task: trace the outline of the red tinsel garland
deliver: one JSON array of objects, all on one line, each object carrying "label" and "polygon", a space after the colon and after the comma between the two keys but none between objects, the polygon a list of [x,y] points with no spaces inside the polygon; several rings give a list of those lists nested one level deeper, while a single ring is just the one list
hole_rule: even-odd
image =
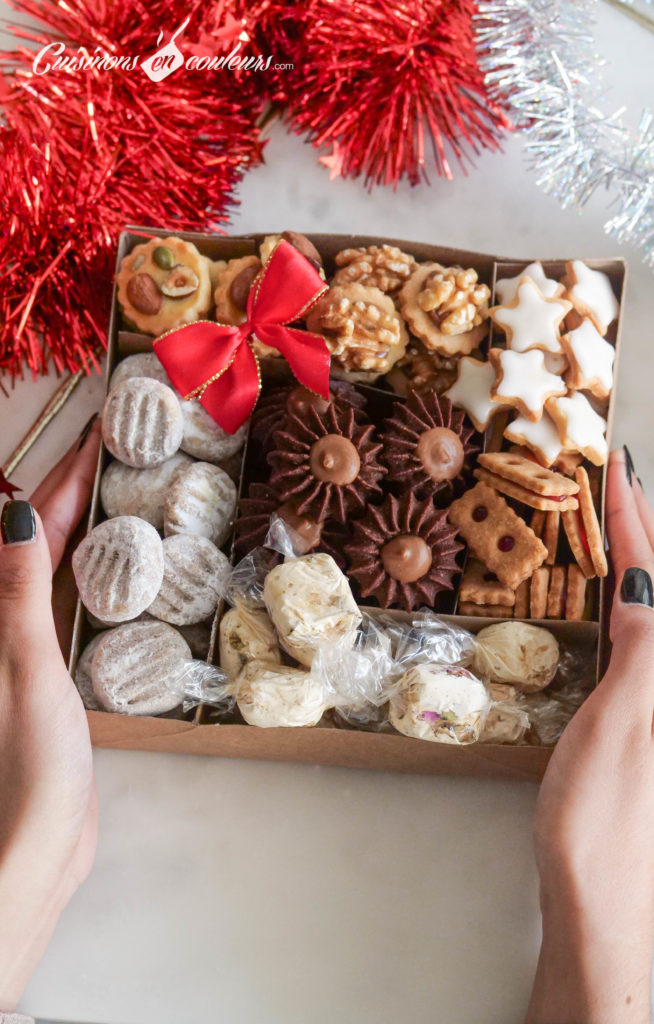
[{"label": "red tinsel garland", "polygon": [[[426,178],[425,148],[431,147],[438,173],[452,177],[448,151],[462,164],[467,153],[477,154],[482,148],[497,148],[500,134],[511,126],[505,116],[489,99],[477,61],[472,19],[476,8],[474,0],[295,0],[274,7],[283,17],[274,39],[295,68],[276,75],[274,97],[289,104],[293,129],[308,133],[315,146],[332,144],[332,155],[323,161],[345,177],[363,176],[367,184],[395,185],[405,176],[413,185]],[[245,3],[249,29],[267,11],[268,22],[273,21],[272,5],[264,0],[249,0]],[[252,30],[258,42],[262,42],[255,26]]]},{"label": "red tinsel garland", "polygon": [[[262,105],[254,78],[232,73],[221,78],[221,91],[207,88],[207,75],[196,70],[172,75],[162,83],[150,81],[142,70],[76,71],[54,68],[41,76],[32,72],[33,50],[22,49],[1,56],[7,73],[0,81],[0,100],[9,126],[0,133],[0,224],[0,368],[16,377],[26,365],[33,374],[45,371],[50,353],[58,370],[86,368],[104,342],[116,237],[127,223],[150,224],[180,230],[214,229],[227,219],[227,208],[244,169],[261,159],[262,146],[255,127]],[[155,50],[162,25],[173,30],[188,14],[181,4],[155,0],[147,8],[132,0],[107,4],[96,0],[71,0],[65,6],[53,0],[19,0],[15,7],[48,25],[42,33],[23,33],[41,47],[58,38],[66,41],[66,54],[74,55],[81,44],[92,54],[96,46],[111,54],[147,54]],[[231,43],[230,39],[215,38],[217,5],[203,1],[194,7],[194,24],[185,43],[191,48],[213,40],[216,53]]]}]

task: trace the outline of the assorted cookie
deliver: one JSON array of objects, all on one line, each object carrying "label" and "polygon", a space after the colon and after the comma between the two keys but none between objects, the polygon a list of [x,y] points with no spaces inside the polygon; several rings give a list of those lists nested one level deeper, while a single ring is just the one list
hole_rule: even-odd
[{"label": "assorted cookie", "polygon": [[[332,706],[310,670],[318,651],[330,646],[347,653],[357,645],[363,605],[415,613],[422,606],[469,616],[505,619],[512,631],[498,637],[497,665],[512,664],[512,646],[532,652],[520,671],[525,677],[554,653],[522,619],[579,620],[596,614],[597,592],[588,582],[608,572],[599,514],[600,468],[607,461],[607,409],[613,386],[617,302],[609,276],[576,259],[555,274],[539,261],[498,277],[492,290],[473,267],[425,262],[390,244],[344,248],[326,261],[307,236],[287,231],[265,237],[256,251],[213,263],[180,238],[150,239],[125,256],[117,275],[118,300],[127,329],[156,335],[201,318],[238,326],[245,322],[251,290],[282,237],[307,259],[326,281],[325,291],[299,324],[325,338],[333,366],[329,397],[323,398],[271,369],[252,419],[233,436],[220,429],[197,400],[183,401],[152,352],[129,356],[116,365],[103,414],[103,439],[111,456],[100,483],[101,506],[107,516],[78,547],[73,562],[80,595],[97,626],[114,626],[94,636],[78,662],[77,680],[87,708],[131,714],[163,714],[180,707],[184,692],[177,683],[193,655],[182,631],[201,630],[206,651],[211,620],[228,588],[229,563],[265,545],[272,521],[285,525],[295,557],[273,556],[263,587],[264,609],[236,606],[220,615],[217,652],[243,720],[258,726],[314,726]],[[430,665],[409,669],[388,709],[388,722],[405,735],[451,743],[523,741],[530,720],[520,693],[529,685],[472,664],[471,670]],[[273,358],[279,353],[254,341],[256,355]],[[495,634],[483,629],[487,660]],[[381,405],[370,383],[387,395]]]}]

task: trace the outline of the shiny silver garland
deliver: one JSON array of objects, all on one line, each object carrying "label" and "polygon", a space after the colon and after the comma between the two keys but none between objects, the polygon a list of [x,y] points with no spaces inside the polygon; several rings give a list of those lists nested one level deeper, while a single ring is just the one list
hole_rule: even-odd
[{"label": "shiny silver garland", "polygon": [[596,0],[483,0],[478,4],[477,39],[481,63],[492,98],[507,110],[517,129],[525,133],[529,163],[542,190],[556,197],[564,208],[575,205],[581,208],[602,187],[608,193],[613,214],[604,226],[606,232],[620,242],[630,242],[643,251],[645,262],[654,270],[654,122],[651,114],[644,110],[637,130],[632,132],[621,121],[624,108],[608,116],[601,112],[602,98],[598,69],[603,64],[593,48],[593,16]]}]

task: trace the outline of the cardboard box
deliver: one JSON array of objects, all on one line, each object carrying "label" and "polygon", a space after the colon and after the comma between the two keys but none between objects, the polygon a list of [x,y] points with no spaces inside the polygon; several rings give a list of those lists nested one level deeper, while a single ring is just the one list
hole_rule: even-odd
[{"label": "cardboard box", "polygon": [[[552,748],[523,745],[518,746],[477,744],[461,747],[413,739],[398,735],[335,728],[265,729],[235,724],[217,725],[207,722],[208,714],[201,709],[194,715],[180,718],[137,718],[98,712],[88,712],[92,741],[98,747],[150,750],[354,767],[411,773],[492,776],[537,781],[543,776]],[[343,248],[388,242],[414,254],[417,259],[476,267],[482,280],[493,288],[496,278],[515,275],[529,260],[515,261],[473,252],[401,240],[349,235],[309,235],[325,259],[328,276],[333,269],[333,256]],[[578,623],[548,620],[541,623],[561,641],[581,644],[595,660],[598,678],[608,658],[607,616],[611,598],[610,587],[603,583],[594,597],[592,620]],[[199,250],[212,259],[224,259],[256,253],[264,234],[232,237],[177,232],[178,236],[193,242]],[[151,350],[151,337],[119,330],[119,313],[114,295],[110,322],[107,368],[107,380],[118,360],[134,352]],[[87,641],[89,630],[83,607],[78,600],[69,661],[70,672],[74,673],[79,652]],[[117,267],[126,253],[146,237],[164,237],[172,232],[132,227],[122,234],[117,252]],[[609,273],[622,307],[626,269],[623,260],[587,260],[588,265]],[[108,457],[103,447],[100,453],[89,519],[89,530],[97,523],[101,514],[99,496],[100,478]],[[445,619],[474,632],[499,620],[444,615]],[[563,273],[565,260],[542,260],[546,272],[559,276]],[[616,391],[615,380],[608,415],[608,437],[610,442]],[[619,353],[620,320],[609,335]],[[214,657],[215,639],[220,610],[214,623],[210,661]],[[604,527],[603,500],[606,472],[602,472],[602,523]],[[489,444],[491,432],[487,432],[485,447]]]}]

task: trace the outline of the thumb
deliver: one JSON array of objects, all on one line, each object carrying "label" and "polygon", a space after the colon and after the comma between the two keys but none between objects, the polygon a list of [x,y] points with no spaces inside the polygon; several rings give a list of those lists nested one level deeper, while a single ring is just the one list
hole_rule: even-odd
[{"label": "thumb", "polygon": [[39,649],[48,648],[51,641],[57,645],[51,604],[52,582],[52,566],[49,548],[41,519],[28,501],[13,500],[4,504],[0,518],[0,531],[2,538],[0,549],[0,653],[20,650],[22,656],[31,652],[29,648],[37,644]]}]

